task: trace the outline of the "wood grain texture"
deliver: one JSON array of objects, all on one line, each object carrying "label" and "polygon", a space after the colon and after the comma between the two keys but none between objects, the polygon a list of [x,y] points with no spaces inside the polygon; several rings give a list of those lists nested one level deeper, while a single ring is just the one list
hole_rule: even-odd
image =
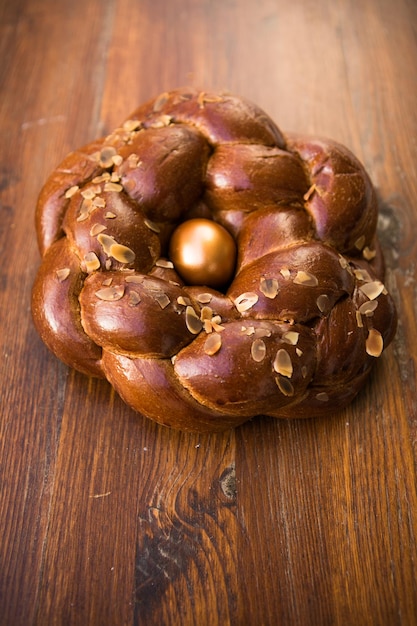
[{"label": "wood grain texture", "polygon": [[[91,625],[256,626],[415,626],[417,622],[417,395],[416,391],[417,125],[417,4],[411,0],[303,0],[289,3],[283,0],[88,0],[0,0],[0,251],[0,540],[0,626]],[[395,341],[379,361],[368,386],[351,407],[329,419],[286,421],[259,418],[229,433],[199,436],[175,432],[156,425],[129,410],[104,381],[92,380],[70,371],[48,352],[33,329],[29,308],[30,292],[39,262],[33,223],[36,197],[47,175],[68,152],[109,131],[140,103],[164,90],[188,84],[206,89],[226,89],[258,102],[283,129],[328,136],[348,145],[364,163],[377,187],[380,202],[379,232],[388,263],[387,284],[399,307],[399,326]]]}]

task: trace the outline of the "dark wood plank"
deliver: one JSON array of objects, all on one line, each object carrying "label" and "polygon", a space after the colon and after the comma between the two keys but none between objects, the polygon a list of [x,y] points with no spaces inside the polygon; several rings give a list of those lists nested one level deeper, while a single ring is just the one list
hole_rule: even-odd
[{"label": "dark wood plank", "polygon": [[[287,2],[283,0],[195,1],[62,0],[4,0],[0,5],[0,135],[2,142],[0,169],[0,323],[0,625],[154,624],[191,626],[293,625],[413,626],[417,624],[416,363],[416,184],[417,4],[408,0],[337,0]],[[109,131],[143,101],[162,91],[184,84],[234,91],[257,102],[285,129],[327,135],[348,145],[363,161],[376,184],[381,202],[379,229],[387,260],[387,284],[399,307],[399,326],[396,340],[379,361],[368,386],[350,408],[330,419],[285,422],[259,418],[232,432],[202,436],[173,432],[156,425],[130,411],[104,381],[87,379],[58,363],[42,344],[33,327],[29,309],[30,290],[39,261],[33,227],[35,198],[46,176],[67,152]]]}]

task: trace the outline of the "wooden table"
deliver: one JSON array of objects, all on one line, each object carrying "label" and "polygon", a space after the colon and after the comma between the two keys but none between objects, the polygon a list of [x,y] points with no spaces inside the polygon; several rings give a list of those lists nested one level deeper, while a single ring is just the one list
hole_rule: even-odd
[{"label": "wooden table", "polygon": [[[413,0],[233,0],[0,0],[1,151],[0,188],[0,321],[1,325],[0,396],[0,625],[91,625],[272,625],[408,626],[417,624],[416,372],[417,84],[417,3]],[[258,103],[283,129],[328,136],[345,144],[363,161],[377,188],[381,203],[379,230],[388,265],[387,284],[398,305],[399,325],[395,341],[379,361],[366,389],[350,408],[329,419],[287,421],[261,417],[229,433],[201,436],[170,431],[130,411],[106,383],[72,372],[48,351],[34,329],[30,313],[30,291],[40,260],[32,221],[37,195],[48,174],[68,152],[111,130],[140,103],[168,89],[184,85],[235,92]]]}]

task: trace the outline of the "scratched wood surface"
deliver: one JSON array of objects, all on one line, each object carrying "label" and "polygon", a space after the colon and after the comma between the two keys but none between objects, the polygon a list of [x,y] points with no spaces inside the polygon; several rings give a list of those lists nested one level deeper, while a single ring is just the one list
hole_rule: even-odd
[{"label": "scratched wood surface", "polygon": [[[141,0],[0,0],[0,350],[0,626],[93,625],[245,626],[278,625],[408,626],[417,624],[416,372],[417,92],[417,2],[411,0]],[[165,90],[189,84],[206,89],[226,89],[258,102],[283,129],[329,136],[349,146],[365,164],[378,190],[381,206],[379,229],[388,264],[387,284],[400,309],[397,339],[379,361],[368,386],[352,406],[334,418],[292,422],[259,418],[230,433],[200,436],[169,431],[131,412],[103,381],[91,380],[66,368],[43,346],[32,325],[29,307],[30,290],[39,262],[33,226],[35,199],[46,176],[69,151],[109,131],[143,101]]]}]

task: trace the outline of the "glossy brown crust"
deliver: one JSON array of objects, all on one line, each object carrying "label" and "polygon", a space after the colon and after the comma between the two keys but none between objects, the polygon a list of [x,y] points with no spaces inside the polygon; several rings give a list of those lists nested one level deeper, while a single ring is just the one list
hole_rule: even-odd
[{"label": "glossy brown crust", "polygon": [[[256,415],[291,418],[333,414],[353,400],[366,381],[372,366],[395,336],[396,308],[384,285],[384,260],[376,234],[377,206],[374,188],[362,165],[347,148],[329,140],[284,134],[259,107],[230,94],[211,94],[193,89],[179,89],[164,93],[141,106],[112,134],[70,154],[50,177],[41,192],[36,211],[36,227],[43,260],[33,288],[32,307],[34,321],[44,342],[65,363],[87,374],[106,377],[129,406],[157,422],[179,429],[206,432],[235,427]],[[214,219],[234,236],[238,253],[235,274],[223,293],[204,286],[185,285],[168,256],[170,236],[179,223],[195,217]]]}]

